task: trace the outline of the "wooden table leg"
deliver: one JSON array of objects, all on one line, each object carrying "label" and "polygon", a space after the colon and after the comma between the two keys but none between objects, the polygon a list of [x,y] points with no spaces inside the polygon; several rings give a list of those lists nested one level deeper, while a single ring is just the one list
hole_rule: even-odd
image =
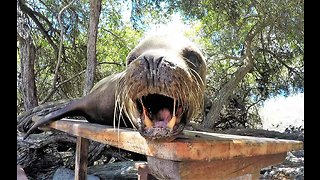
[{"label": "wooden table leg", "polygon": [[135,166],[138,170],[138,180],[158,180],[155,177],[150,174],[149,175],[149,171],[148,168],[147,163],[136,163]]},{"label": "wooden table leg", "polygon": [[78,136],[77,138],[76,151],[75,170],[75,180],[86,180],[87,178],[87,165],[88,159],[87,161],[88,156],[89,144],[89,140]]}]

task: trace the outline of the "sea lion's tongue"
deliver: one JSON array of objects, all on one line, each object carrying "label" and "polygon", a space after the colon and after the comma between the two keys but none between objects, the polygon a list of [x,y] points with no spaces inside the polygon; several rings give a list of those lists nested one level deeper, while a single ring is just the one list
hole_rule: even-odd
[{"label": "sea lion's tongue", "polygon": [[158,127],[158,128],[162,127],[163,128],[167,127],[167,125],[169,121],[170,119],[171,121],[172,116],[170,112],[167,108],[164,108],[162,109],[158,112],[156,117],[158,118],[155,120],[154,121],[154,127]]},{"label": "sea lion's tongue", "polygon": [[143,105],[143,110],[144,122],[147,128],[168,128],[173,129],[174,125],[176,124],[177,120],[175,113],[175,110],[173,110],[173,116],[170,112],[169,109],[165,108],[164,108],[160,110],[159,111],[156,116],[156,120],[155,118],[152,122],[150,119],[147,114],[147,111],[145,107]]}]

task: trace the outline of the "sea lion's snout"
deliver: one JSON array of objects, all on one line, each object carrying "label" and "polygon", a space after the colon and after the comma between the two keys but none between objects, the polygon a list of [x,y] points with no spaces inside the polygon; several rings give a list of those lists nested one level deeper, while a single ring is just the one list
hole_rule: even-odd
[{"label": "sea lion's snout", "polygon": [[188,71],[186,63],[179,62],[183,58],[176,55],[160,50],[153,50],[144,53],[129,64],[126,71],[126,78],[125,79],[127,86],[131,87],[127,94],[134,103],[136,112],[134,118],[139,120],[136,123],[142,135],[153,139],[172,136],[182,131],[187,122],[188,104],[185,89],[188,89],[186,82],[192,81],[192,77],[189,71]]}]

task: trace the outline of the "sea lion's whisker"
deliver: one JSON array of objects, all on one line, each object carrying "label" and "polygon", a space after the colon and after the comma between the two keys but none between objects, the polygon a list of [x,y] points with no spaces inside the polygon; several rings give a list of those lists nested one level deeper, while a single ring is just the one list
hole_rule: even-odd
[{"label": "sea lion's whisker", "polygon": [[117,113],[116,113],[119,108],[120,105],[119,105],[121,101],[120,100],[120,96],[118,91],[116,91],[115,96],[115,103],[114,108],[115,106],[114,110],[113,119],[113,126],[115,130],[116,119],[117,117],[116,118]]},{"label": "sea lion's whisker", "polygon": [[194,67],[196,67],[195,63],[194,63],[185,57],[183,57],[184,60],[188,62]]},{"label": "sea lion's whisker", "polygon": [[[135,126],[132,119],[133,117],[133,110],[132,108],[134,107],[129,108],[128,105],[128,103],[124,104],[126,103],[123,103],[125,113],[129,120],[129,121],[134,128]],[[126,100],[122,101],[125,102],[130,102],[131,100],[129,96],[128,98],[128,92],[130,92],[133,87],[133,85],[132,85],[126,89],[129,89],[124,91],[125,95],[122,96],[124,96]]]},{"label": "sea lion's whisker", "polygon": [[[199,74],[200,73],[198,73],[193,69],[188,69],[192,71],[191,73],[194,78],[193,78],[196,83],[197,83],[197,87],[200,89],[204,84],[204,82]],[[201,82],[201,85],[198,80],[199,78]]]}]

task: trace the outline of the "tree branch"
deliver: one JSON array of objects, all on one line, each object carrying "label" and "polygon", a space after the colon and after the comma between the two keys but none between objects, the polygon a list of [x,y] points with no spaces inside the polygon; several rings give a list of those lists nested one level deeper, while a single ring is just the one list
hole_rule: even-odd
[{"label": "tree branch", "polygon": [[53,27],[51,22],[42,14],[38,12],[34,11],[33,11],[35,15],[43,20],[48,24],[49,28],[49,30],[45,32],[51,31],[50,30],[54,32],[59,33],[59,30],[58,30]]},{"label": "tree branch", "polygon": [[44,99],[41,103],[41,104],[47,101],[53,94],[61,85],[61,82],[58,86],[57,83],[58,72],[61,62],[61,56],[63,44],[63,38],[64,30],[63,25],[61,21],[61,16],[63,12],[75,2],[75,0],[72,0],[71,2],[60,10],[58,17],[58,21],[60,25],[61,30],[59,31],[61,32],[60,37],[60,43],[59,47],[58,58],[57,63],[55,69],[54,76],[52,84],[52,90],[50,92]]},{"label": "tree branch", "polygon": [[25,13],[33,20],[40,30],[40,31],[44,36],[52,47],[54,50],[56,55],[57,53],[58,55],[58,48],[51,38],[48,34],[44,27],[42,25],[34,14],[35,12],[28,7],[26,6],[28,5],[26,5],[24,0],[19,0],[20,6],[22,11]]},{"label": "tree branch", "polygon": [[253,39],[258,33],[262,31],[262,29],[266,27],[267,24],[264,22],[260,22],[258,25],[258,23],[252,27],[252,28],[249,32],[245,39],[244,45],[246,49],[245,52],[245,56],[247,61],[244,61],[252,68],[253,66],[253,57],[251,49],[252,48],[251,44],[253,40]]},{"label": "tree branch", "polygon": [[284,62],[279,55],[271,51],[271,50],[259,48],[258,51],[265,52],[269,53],[270,54],[274,57],[284,66],[291,71],[298,75],[300,79],[304,79],[300,76],[299,72],[296,71],[296,69],[291,67]]},{"label": "tree branch", "polygon": [[[53,94],[59,87],[66,83],[71,81],[73,79],[79,76],[85,72],[85,70],[82,70],[82,71],[76,74],[70,78],[58,84],[55,88],[51,90],[48,94],[40,103],[41,104],[45,103]],[[119,66],[123,66],[122,64],[114,62],[102,62],[97,65],[106,64],[113,64]]]},{"label": "tree branch", "polygon": [[266,101],[265,100],[264,98],[260,98],[259,100],[249,105],[246,109],[246,111],[249,111],[250,108],[262,101]]},{"label": "tree branch", "polygon": [[85,72],[85,70],[82,71],[76,74],[70,78],[60,83],[48,93],[48,95],[39,103],[41,104],[45,103],[53,94],[59,87],[66,83],[71,81],[73,79],[79,76]]},{"label": "tree branch", "polygon": [[218,60],[231,59],[238,60],[239,61],[243,61],[243,58],[229,55],[225,54],[224,53],[224,58]]},{"label": "tree branch", "polygon": [[101,62],[99,63],[98,64],[98,65],[107,64],[111,64],[119,66],[123,66],[123,64],[115,62]]},{"label": "tree branch", "polygon": [[103,28],[103,30],[107,31],[109,33],[121,42],[122,46],[124,47],[128,50],[130,50],[130,48],[124,43],[123,42],[122,38],[121,38],[117,35],[115,34],[111,31],[107,29]]},{"label": "tree branch", "polygon": [[56,87],[58,72],[59,66],[60,68],[61,60],[61,56],[63,44],[63,38],[64,30],[63,25],[61,21],[61,16],[64,11],[69,7],[70,7],[75,0],[72,0],[70,3],[63,8],[61,10],[58,15],[58,21],[60,25],[60,32],[61,30],[60,39],[60,43],[59,48],[58,59],[55,70],[52,86],[54,90],[55,86]]},{"label": "tree branch", "polygon": [[253,67],[253,57],[251,49],[251,46],[253,39],[266,25],[264,22],[257,22],[251,29],[247,35],[244,42],[245,52],[243,59],[244,59],[244,64],[240,67],[238,69],[234,74],[234,75],[221,89],[216,96],[216,97],[213,101],[212,107],[211,108],[205,119],[202,123],[202,126],[208,128],[213,128],[215,123],[219,117],[221,111],[224,104],[227,102],[228,98],[233,92],[241,81],[245,76]]}]

